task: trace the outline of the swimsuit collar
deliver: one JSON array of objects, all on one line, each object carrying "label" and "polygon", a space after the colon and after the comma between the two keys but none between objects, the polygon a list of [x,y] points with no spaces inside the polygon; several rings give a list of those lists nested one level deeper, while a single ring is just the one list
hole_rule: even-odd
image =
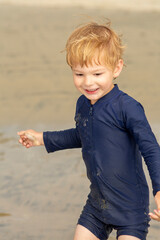
[{"label": "swimsuit collar", "polygon": [[103,102],[104,101],[108,102],[109,101],[114,97],[118,95],[120,91],[117,84],[114,84],[114,86],[112,90],[105,95],[99,99],[98,100],[96,103],[92,105],[90,102],[90,100],[85,97],[88,105],[93,106],[98,104],[99,103]]}]

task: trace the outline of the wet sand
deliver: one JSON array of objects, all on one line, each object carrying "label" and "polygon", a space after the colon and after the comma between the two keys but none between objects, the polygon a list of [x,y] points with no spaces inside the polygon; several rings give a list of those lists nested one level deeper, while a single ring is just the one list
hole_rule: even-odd
[{"label": "wet sand", "polygon": [[[64,48],[68,36],[77,25],[88,20],[88,15],[95,19],[105,17],[111,19],[113,26],[119,33],[123,33],[124,42],[127,47],[125,57],[126,67],[117,82],[120,88],[140,101],[144,107],[149,121],[159,142],[160,140],[159,134],[160,120],[159,106],[160,98],[159,92],[160,86],[158,74],[160,58],[160,34],[159,29],[160,13],[156,11],[111,10],[101,8],[67,7],[53,7],[47,6],[43,8],[36,6],[28,7],[24,6],[1,4],[0,9],[0,47],[1,51],[0,64],[0,107],[1,111],[0,126],[0,199],[1,204],[0,211],[1,238],[5,240],[16,239],[31,240],[49,240],[54,239],[59,240],[64,238],[68,240],[72,239],[76,223],[86,199],[89,189],[89,183],[86,177],[85,168],[81,156],[80,150],[69,150],[47,155],[44,148],[23,149],[17,142],[16,132],[24,128],[33,128],[39,131],[65,128],[74,126],[74,116],[76,100],[79,95],[73,84],[71,72],[65,62],[65,53],[60,53]],[[148,240],[159,240],[159,224],[152,221]],[[154,201],[151,194],[151,209],[154,209]]]}]

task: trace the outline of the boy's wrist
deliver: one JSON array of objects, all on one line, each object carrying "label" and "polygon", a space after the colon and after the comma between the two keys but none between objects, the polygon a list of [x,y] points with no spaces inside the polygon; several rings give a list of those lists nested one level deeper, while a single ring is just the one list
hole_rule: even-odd
[{"label": "boy's wrist", "polygon": [[44,145],[43,134],[43,132],[40,132],[40,140],[39,138],[40,145]]}]

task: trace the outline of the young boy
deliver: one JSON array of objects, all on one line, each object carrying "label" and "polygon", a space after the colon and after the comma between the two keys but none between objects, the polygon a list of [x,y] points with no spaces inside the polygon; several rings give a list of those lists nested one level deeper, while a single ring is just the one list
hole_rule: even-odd
[{"label": "young boy", "polygon": [[[67,61],[72,70],[75,87],[82,93],[77,102],[75,118],[76,123],[76,127],[68,130],[41,133],[33,130],[22,131],[17,134],[20,136],[19,142],[27,148],[34,146],[45,145],[47,151],[52,152],[64,149],[77,148],[82,148],[82,154],[87,170],[87,175],[91,183],[90,190],[86,203],[79,219],[74,238],[74,240],[106,240],[113,229],[117,230],[117,240],[134,240],[138,239],[145,240],[148,230],[150,217],[155,220],[160,221],[160,148],[146,118],[142,105],[134,99],[120,90],[116,84],[113,84],[113,79],[118,77],[123,67],[123,59],[122,61],[123,48],[120,37],[111,29],[109,24],[105,25],[100,25],[96,23],[90,23],[80,27],[73,32],[66,43]],[[148,168],[152,182],[153,192],[157,206],[157,210],[153,213],[149,213],[149,192],[145,176],[142,167],[142,155]]]}]

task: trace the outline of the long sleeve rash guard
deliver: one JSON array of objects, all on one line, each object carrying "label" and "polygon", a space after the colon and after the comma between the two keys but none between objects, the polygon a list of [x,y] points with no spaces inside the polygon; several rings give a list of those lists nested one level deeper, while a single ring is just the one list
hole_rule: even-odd
[{"label": "long sleeve rash guard", "polygon": [[142,105],[134,99],[125,93],[119,90],[118,86],[115,84],[114,88],[108,93],[97,101],[93,106],[90,102],[83,94],[77,102],[75,118],[76,124],[75,128],[62,131],[44,132],[43,136],[46,149],[48,152],[52,152],[64,149],[75,148],[82,148],[82,154],[87,170],[87,175],[91,183],[90,188],[90,192],[87,200],[92,208],[94,209],[95,215],[108,224],[123,225],[140,223],[148,220],[149,192],[148,187],[142,166],[142,155],[148,168],[152,183],[154,196],[160,189],[160,148],[147,120]]}]

